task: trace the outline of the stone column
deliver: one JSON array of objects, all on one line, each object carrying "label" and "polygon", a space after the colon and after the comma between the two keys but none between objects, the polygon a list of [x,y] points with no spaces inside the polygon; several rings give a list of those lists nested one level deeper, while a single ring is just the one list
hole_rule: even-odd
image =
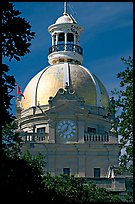
[{"label": "stone column", "polygon": [[55,143],[55,123],[51,120],[47,123],[49,123],[49,143]]},{"label": "stone column", "polygon": [[65,46],[64,50],[66,51],[67,49],[67,45],[66,47],[67,41],[67,33],[65,33]]},{"label": "stone column", "polygon": [[54,35],[52,35],[52,46],[54,46]]},{"label": "stone column", "polygon": [[74,33],[74,45],[76,45],[77,44],[76,39],[76,35]]},{"label": "stone column", "polygon": [[21,101],[19,97],[17,97],[16,102],[16,117],[18,120],[21,119],[21,115],[22,107]]},{"label": "stone column", "polygon": [[58,33],[56,33],[56,45],[58,45]]},{"label": "stone column", "polygon": [[84,143],[84,122],[82,121],[78,121],[78,142],[80,143]]}]

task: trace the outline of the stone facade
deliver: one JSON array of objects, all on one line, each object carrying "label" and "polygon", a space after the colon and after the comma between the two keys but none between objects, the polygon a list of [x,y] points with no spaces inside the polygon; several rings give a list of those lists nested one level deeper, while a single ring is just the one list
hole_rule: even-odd
[{"label": "stone facade", "polygon": [[[109,166],[118,165],[118,160],[119,148],[118,141],[116,133],[111,131],[112,121],[108,115],[107,117],[108,110],[98,107],[86,106],[84,102],[74,94],[71,95],[67,93],[61,94],[58,92],[55,97],[50,99],[49,106],[37,107],[33,107],[29,109],[22,112],[20,121],[21,125],[22,133],[22,137],[24,142],[23,147],[23,151],[28,149],[34,154],[40,152],[45,156],[46,164],[45,171],[50,172],[54,175],[58,175],[63,173],[64,168],[69,168],[70,174],[74,174],[75,176],[90,177],[94,177],[94,169],[96,168],[100,169],[100,177],[106,177],[108,170]],[[57,128],[59,123],[63,125],[67,122],[70,126],[70,121],[74,124],[73,127],[75,128],[73,133],[70,133],[70,138],[67,137],[66,133],[59,133]],[[69,128],[69,133],[70,131],[70,127]]]}]

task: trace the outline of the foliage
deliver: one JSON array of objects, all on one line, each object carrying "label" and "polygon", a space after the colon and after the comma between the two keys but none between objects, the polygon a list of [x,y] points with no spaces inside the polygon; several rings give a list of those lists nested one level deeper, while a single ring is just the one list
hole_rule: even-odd
[{"label": "foliage", "polygon": [[42,175],[44,172],[43,168],[44,168],[46,161],[45,163],[44,156],[40,153],[39,153],[33,156],[29,151],[27,151],[23,154],[21,154],[21,158],[25,160],[28,165],[31,166],[32,170],[33,168],[36,173],[37,174]]},{"label": "foliage", "polygon": [[11,123],[11,124],[8,123],[3,127],[2,132],[2,148],[5,153],[8,157],[15,158],[19,158],[17,157],[21,154],[20,147],[20,142],[22,141],[18,134],[16,133],[15,132],[16,127],[17,129],[17,125],[15,121],[14,121],[12,122]]},{"label": "foliage", "polygon": [[15,10],[13,7],[13,4],[8,2],[6,2],[2,4],[2,54],[5,58],[5,56],[9,57],[10,62],[14,57],[17,61],[20,61],[20,56],[24,56],[26,54],[30,52],[29,47],[31,45],[30,41],[34,38],[35,33],[30,31],[31,27],[31,25],[25,19],[20,17],[21,12],[19,10]]},{"label": "foliage", "polygon": [[112,91],[113,96],[111,99],[112,106],[115,107],[114,113],[116,113],[117,117],[116,115],[117,121],[116,119],[115,124],[117,127],[118,135],[122,136],[121,137],[120,144],[121,142],[121,149],[125,148],[125,152],[120,158],[120,167],[118,173],[122,173],[123,171],[128,170],[132,173],[133,173],[133,59],[131,59],[130,55],[128,59],[122,58],[121,59],[124,63],[127,66],[125,70],[117,74],[117,77],[121,80],[120,83],[120,90],[114,89],[116,90]]},{"label": "foliage", "polygon": [[65,174],[58,176],[52,176],[49,174],[47,174],[47,175],[43,177],[43,181],[45,190],[48,196],[48,200],[52,203],[58,202],[71,203],[81,203],[100,202],[120,202],[121,200],[119,197],[119,196],[112,194],[110,192],[103,188],[100,188],[96,186],[91,181],[89,184],[85,178],[76,178],[72,175],[73,176],[63,175]]},{"label": "foliage", "polygon": [[14,90],[15,84],[15,80],[14,76],[11,76],[7,74],[9,70],[9,67],[7,65],[3,64],[2,65],[1,67],[2,79],[1,96],[0,105],[2,117],[1,119],[1,123],[2,127],[8,123],[10,123],[15,119],[12,114],[9,110],[11,110],[11,100],[14,96],[10,93]]},{"label": "foliage", "polygon": [[40,164],[43,164],[43,159],[40,155],[32,156],[28,153],[25,154],[14,158],[15,157],[8,157],[3,150],[2,155],[1,176],[1,185],[2,187],[1,192],[1,196],[6,202],[10,197],[10,201],[15,201],[20,195],[23,200],[23,196],[25,196],[24,198],[28,199],[32,199],[32,197],[36,198],[38,195],[40,198],[40,194],[44,194],[44,189],[42,183],[43,166]]},{"label": "foliage", "polygon": [[[31,41],[34,37],[35,36],[35,32],[31,32],[31,27],[29,23],[25,19],[20,17],[21,12],[17,10],[15,10],[13,4],[8,2],[3,2],[1,5],[2,29],[1,40],[2,38],[2,55],[3,57],[7,57],[10,61],[13,59],[19,61],[21,56],[23,56],[30,52],[29,47],[31,45]],[[1,120],[1,121],[2,130],[3,148],[5,148],[5,146],[7,151],[7,144],[9,146],[11,147],[11,141],[12,141],[12,145],[13,145],[15,141],[14,139],[16,139],[16,143],[18,141],[17,137],[14,133],[13,120],[14,122],[15,118],[11,112],[11,100],[14,96],[11,94],[15,88],[15,80],[14,76],[11,76],[7,73],[9,72],[9,68],[6,64],[2,64],[1,69],[2,82],[1,93],[1,98],[0,102],[1,114],[2,115]],[[7,143],[7,139],[8,140],[10,140],[10,145],[9,145],[9,141]],[[8,135],[9,133],[9,137],[8,139]],[[11,139],[12,136],[12,140]],[[5,141],[6,138],[6,142]]]},{"label": "foliage", "polygon": [[[30,197],[34,194],[35,196],[41,193],[42,189],[41,181],[42,177],[42,163],[40,159],[41,156],[34,158],[29,155],[22,156],[20,149],[20,139],[17,134],[15,134],[16,125],[15,118],[10,111],[11,109],[11,100],[14,96],[11,94],[15,87],[15,77],[8,74],[9,68],[6,64],[2,64],[1,69],[2,82],[1,91],[1,97],[0,101],[1,115],[2,139],[1,167],[1,187],[2,185],[1,193],[1,197],[5,200],[9,199],[14,201],[17,195],[21,197],[24,195]],[[3,2],[1,5],[2,29],[2,33],[1,37],[2,41],[2,57],[7,57],[11,62],[13,58],[19,62],[21,56],[23,56],[30,52],[29,48],[31,40],[34,38],[35,33],[30,31],[31,27],[29,23],[24,19],[20,17],[21,12],[13,8],[13,4],[8,2]]]},{"label": "foliage", "polygon": [[[2,24],[1,29],[2,27],[2,32],[1,36],[2,42],[2,56],[4,57],[8,57],[10,62],[13,58],[18,61],[19,61],[21,56],[23,56],[30,52],[29,47],[31,45],[30,41],[34,38],[35,34],[34,32],[31,32],[31,27],[29,23],[25,19],[20,17],[21,12],[13,8],[13,4],[8,2],[3,2],[1,5],[1,10]],[[6,64],[2,64],[1,69],[2,83],[1,96],[1,104],[0,106],[2,111],[2,115],[3,117],[1,121],[2,127],[8,123],[10,123],[15,119],[9,111],[11,104],[11,100],[14,96],[10,94],[14,89],[15,87],[15,80],[14,76],[12,76],[8,75],[9,68]]]},{"label": "foliage", "polygon": [[126,194],[125,198],[127,202],[133,202],[133,180],[131,178],[127,178],[125,184],[126,190]]}]

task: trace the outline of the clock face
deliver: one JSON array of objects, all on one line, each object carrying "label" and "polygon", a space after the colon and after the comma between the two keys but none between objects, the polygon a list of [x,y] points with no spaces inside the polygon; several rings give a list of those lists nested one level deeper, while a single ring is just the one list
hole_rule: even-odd
[{"label": "clock face", "polygon": [[67,140],[71,140],[76,135],[76,131],[77,131],[76,125],[74,121],[66,120],[62,120],[64,121],[60,121],[57,126],[57,132],[60,138],[63,138]]}]

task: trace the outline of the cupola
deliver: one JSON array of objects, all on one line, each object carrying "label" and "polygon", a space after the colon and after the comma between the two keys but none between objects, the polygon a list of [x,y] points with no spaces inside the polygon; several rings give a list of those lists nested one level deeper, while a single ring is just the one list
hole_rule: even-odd
[{"label": "cupola", "polygon": [[52,65],[56,64],[61,63],[67,62],[75,64],[82,64],[82,59],[83,51],[81,47],[80,46],[80,34],[83,30],[81,26],[79,26],[73,16],[68,14],[66,10],[67,10],[66,6],[65,5],[63,16],[59,17],[54,24],[48,27],[48,30],[52,37],[52,45],[49,49],[48,62]]}]

